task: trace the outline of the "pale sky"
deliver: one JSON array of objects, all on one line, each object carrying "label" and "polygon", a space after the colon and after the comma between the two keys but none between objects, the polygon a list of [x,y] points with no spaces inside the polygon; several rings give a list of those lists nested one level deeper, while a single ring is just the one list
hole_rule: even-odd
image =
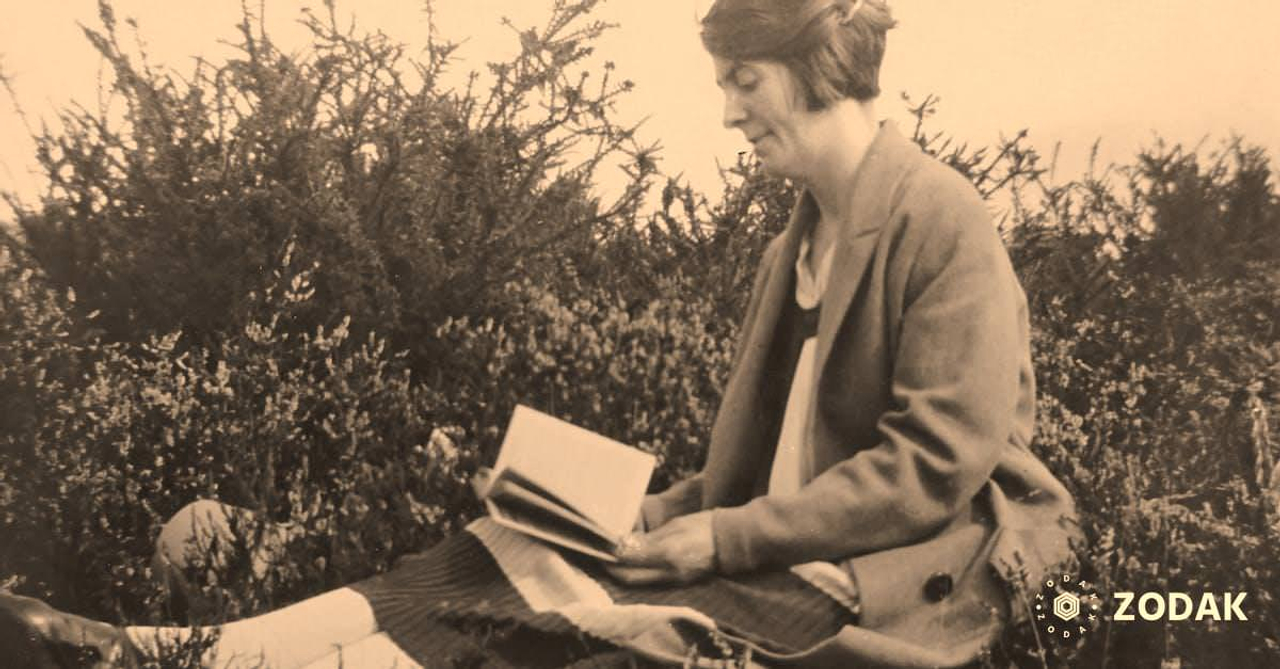
[{"label": "pale sky", "polygon": [[[980,145],[1027,127],[1034,143],[1048,153],[1056,142],[1064,144],[1059,175],[1078,176],[1093,140],[1101,138],[1103,159],[1126,160],[1156,135],[1192,145],[1205,137],[1216,148],[1232,131],[1280,156],[1280,4],[1256,0],[900,0],[891,3],[900,24],[891,34],[882,79],[881,115],[906,121],[898,94],[904,91],[918,99],[931,92],[943,101],[932,127]],[[737,133],[722,129],[720,100],[709,60],[699,45],[697,20],[711,0],[608,0],[597,16],[620,25],[598,43],[600,57],[617,63],[617,75],[634,80],[638,89],[621,104],[624,119],[648,118],[641,138],[662,143],[662,167],[669,173],[683,172],[699,189],[717,193],[716,159],[728,164],[744,145]],[[53,120],[53,111],[73,99],[93,106],[100,61],[75,24],[98,25],[96,0],[52,0],[42,3],[1,0],[0,61],[28,114]],[[217,40],[235,40],[240,0],[115,0],[116,16],[136,18],[155,62],[189,74],[196,53],[215,58],[229,52]],[[504,14],[522,28],[542,24],[552,0],[434,0],[438,32],[450,39],[470,38],[460,51],[459,71],[514,51],[514,36],[498,23]],[[32,203],[42,190],[29,142],[6,97],[0,108],[0,188],[15,191]],[[420,0],[339,1],[339,12],[354,13],[360,26],[380,29],[415,50],[423,45],[426,24]],[[321,7],[319,0],[267,0],[268,30],[287,51],[301,45],[306,33],[294,23],[303,6]]]}]

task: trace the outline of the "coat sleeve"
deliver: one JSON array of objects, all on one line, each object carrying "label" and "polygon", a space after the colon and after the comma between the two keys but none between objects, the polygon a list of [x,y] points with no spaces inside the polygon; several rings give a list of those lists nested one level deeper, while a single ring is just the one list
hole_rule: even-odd
[{"label": "coat sleeve", "polygon": [[[646,531],[655,529],[672,518],[702,510],[703,506],[702,490],[703,476],[701,472],[689,478],[678,482],[661,493],[647,496],[642,506],[642,519]],[[782,239],[777,237],[766,247],[756,272],[739,336],[739,343],[730,367],[736,370],[741,359],[746,338],[745,328],[754,322],[773,263]]]},{"label": "coat sleeve", "polygon": [[764,495],[743,506],[716,509],[713,522],[718,560],[725,574],[820,560],[835,560],[919,541],[942,527],[976,494],[992,474],[1013,429],[1018,398],[1020,362],[1026,346],[1020,321],[1022,293],[1000,239],[978,195],[956,187],[946,189],[953,197],[939,198],[937,188],[899,213],[902,236],[889,272],[906,272],[898,343],[893,360],[889,407],[876,422],[879,443],[826,470],[793,495]]}]

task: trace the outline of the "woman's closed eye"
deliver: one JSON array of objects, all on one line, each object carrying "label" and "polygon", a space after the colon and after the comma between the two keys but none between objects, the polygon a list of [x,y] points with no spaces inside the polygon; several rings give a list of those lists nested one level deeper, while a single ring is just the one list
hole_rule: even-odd
[{"label": "woman's closed eye", "polygon": [[744,92],[753,92],[757,87],[759,83],[759,76],[753,72],[739,67],[733,74],[732,81],[735,86]]}]

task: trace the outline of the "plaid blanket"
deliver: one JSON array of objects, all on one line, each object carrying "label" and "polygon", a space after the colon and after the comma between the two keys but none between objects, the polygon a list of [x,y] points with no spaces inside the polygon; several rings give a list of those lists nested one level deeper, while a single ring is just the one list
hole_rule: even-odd
[{"label": "plaid blanket", "polygon": [[747,660],[736,666],[752,666],[751,658],[762,659],[795,653],[815,646],[857,620],[853,612],[794,572],[778,571],[731,578],[715,577],[687,586],[624,587],[607,576],[596,562],[563,553],[485,518],[425,552],[403,558],[391,571],[350,586],[369,600],[381,630],[421,666],[576,667],[635,666],[637,657],[648,661],[696,666],[724,666],[724,658]]}]

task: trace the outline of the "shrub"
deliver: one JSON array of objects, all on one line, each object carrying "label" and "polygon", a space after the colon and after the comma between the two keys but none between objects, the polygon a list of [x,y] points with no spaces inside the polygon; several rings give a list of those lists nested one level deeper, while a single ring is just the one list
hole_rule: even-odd
[{"label": "shrub", "polygon": [[[294,547],[298,562],[282,564],[264,584],[232,574],[210,587],[222,588],[228,614],[243,614],[346,583],[388,567],[396,557],[450,532],[469,507],[461,471],[474,466],[468,452],[437,431],[454,429],[433,421],[437,397],[411,381],[402,356],[390,356],[381,338],[352,341],[346,322],[297,336],[280,326],[315,297],[308,271],[293,272],[287,255],[274,284],[248,302],[256,314],[243,329],[225,334],[216,348],[177,347],[178,334],[154,336],[135,349],[97,341],[65,342],[65,310],[33,272],[25,271],[9,282],[0,356],[12,361],[43,340],[58,342],[23,367],[5,367],[6,402],[29,396],[40,409],[28,425],[4,433],[2,533],[7,537],[0,552],[0,573],[23,575],[27,588],[78,610],[137,618],[155,604],[148,563],[157,526],[196,497],[218,499],[256,511],[262,518],[296,523],[307,529],[304,547]],[[50,381],[44,366],[58,354],[79,363],[84,375],[73,385]]]},{"label": "shrub", "polygon": [[[1264,158],[1234,141],[1222,153],[1200,156],[1162,145],[1144,151],[1133,166],[1117,172],[1123,179],[1088,178],[1046,190],[1044,200],[1011,230],[1011,250],[1032,303],[1036,369],[1041,399],[1036,448],[1074,492],[1090,546],[1080,554],[1082,567],[1102,591],[1248,591],[1250,622],[1220,625],[1104,623],[1101,633],[1073,659],[1090,664],[1176,658],[1209,666],[1232,662],[1258,666],[1277,654],[1274,594],[1280,587],[1274,549],[1278,519],[1263,492],[1276,481],[1258,467],[1276,447],[1267,436],[1276,427],[1269,408],[1277,405],[1280,341],[1271,325],[1280,314],[1279,254],[1260,261],[1257,249],[1274,248],[1280,212]],[[1219,229],[1185,233],[1185,225]]]},{"label": "shrub", "polygon": [[[489,91],[449,89],[440,81],[456,45],[431,38],[421,59],[405,58],[404,48],[380,34],[358,35],[339,26],[332,3],[327,20],[308,14],[304,22],[313,35],[312,47],[293,56],[276,49],[257,18],[245,13],[236,56],[220,64],[202,62],[186,77],[150,66],[146,52],[123,47],[111,3],[100,0],[101,27],[84,33],[110,66],[110,91],[123,104],[123,116],[77,108],[63,112],[61,129],[36,136],[38,159],[51,187],[41,209],[33,212],[13,204],[25,245],[57,285],[74,287],[84,308],[97,311],[108,341],[140,342],[151,332],[183,331],[183,344],[208,344],[222,331],[241,328],[249,317],[241,296],[263,288],[287,238],[327,270],[316,278],[317,299],[297,315],[296,332],[348,316],[363,329],[373,327],[428,368],[439,351],[420,350],[445,317],[492,315],[500,310],[503,284],[526,277],[548,285],[597,264],[596,241],[633,218],[654,168],[649,149],[639,146],[633,130],[614,121],[613,103],[632,86],[613,77],[610,64],[589,70],[590,42],[607,27],[584,19],[599,0],[558,3],[544,28],[516,33],[522,50],[509,61],[489,64]],[[607,205],[589,191],[600,164],[622,159],[633,175],[615,202]]]},{"label": "shrub", "polygon": [[656,301],[634,312],[609,294],[592,290],[570,302],[530,283],[512,284],[508,289],[513,307],[502,322],[473,323],[466,319],[446,322],[437,334],[461,364],[439,382],[456,413],[449,418],[476,436],[483,459],[495,458],[500,436],[516,403],[522,403],[659,455],[659,470],[652,483],[656,491],[700,468],[714,415],[728,372],[733,328],[717,319],[711,302],[691,295],[682,300]]}]

